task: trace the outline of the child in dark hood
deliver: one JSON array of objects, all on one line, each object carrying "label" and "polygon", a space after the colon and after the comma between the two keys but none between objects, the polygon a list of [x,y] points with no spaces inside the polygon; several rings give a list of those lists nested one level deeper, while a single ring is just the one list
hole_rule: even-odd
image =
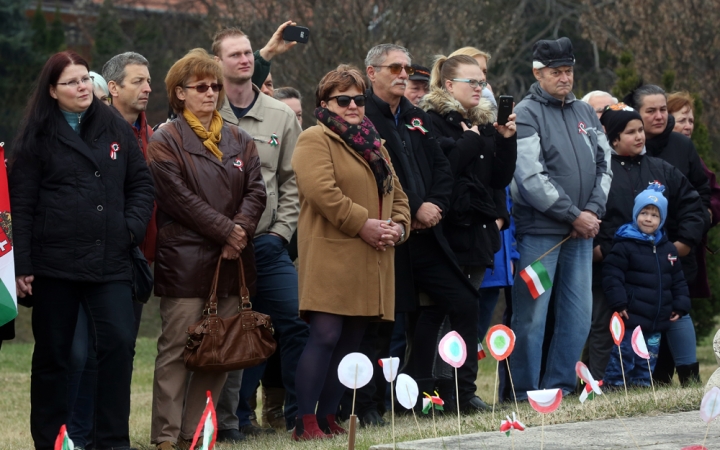
[{"label": "child in dark hood", "polygon": [[617,346],[614,346],[605,374],[604,384],[611,386],[623,386],[623,366],[628,384],[642,386],[650,386],[650,375],[647,362],[634,353],[631,342],[633,331],[638,325],[642,329],[650,357],[650,371],[654,367],[660,342],[661,332],[667,330],[670,324],[689,312],[690,302],[687,286],[675,246],[669,241],[662,228],[666,218],[668,202],[663,193],[665,187],[656,181],[636,197],[633,210],[634,222],[625,224],[618,229],[611,252],[603,261],[603,286],[609,306],[624,318],[626,333],[620,346],[622,351],[622,366]]}]

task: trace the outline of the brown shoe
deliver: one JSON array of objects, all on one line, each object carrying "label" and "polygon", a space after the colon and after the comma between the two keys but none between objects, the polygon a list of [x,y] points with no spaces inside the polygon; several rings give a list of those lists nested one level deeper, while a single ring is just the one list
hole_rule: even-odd
[{"label": "brown shoe", "polygon": [[189,450],[190,447],[192,443],[192,440],[184,439],[179,437],[176,446],[177,450]]},{"label": "brown shoe", "polygon": [[281,388],[265,388],[263,385],[262,390],[263,405],[262,406],[262,423],[264,427],[286,430],[286,423],[284,413],[285,389]]},{"label": "brown shoe", "polygon": [[164,441],[158,444],[157,443],[156,449],[159,450],[177,450],[177,448],[176,444],[170,441]]}]

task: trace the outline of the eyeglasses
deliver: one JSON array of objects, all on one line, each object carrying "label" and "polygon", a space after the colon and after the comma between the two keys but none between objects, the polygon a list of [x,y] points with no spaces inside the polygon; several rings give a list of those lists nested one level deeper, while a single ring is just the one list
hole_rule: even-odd
[{"label": "eyeglasses", "polygon": [[340,95],[338,96],[329,97],[327,101],[334,99],[337,101],[338,106],[343,107],[348,107],[351,101],[354,101],[357,107],[363,107],[365,104],[365,99],[366,99],[365,95],[358,95],[353,97],[346,95]]},{"label": "eyeglasses", "polygon": [[470,87],[474,89],[478,87],[479,86],[484,89],[487,85],[487,82],[474,79],[456,78],[452,79],[452,81],[453,81],[469,83]]},{"label": "eyeglasses", "polygon": [[208,91],[208,89],[211,89],[216,93],[220,92],[223,88],[223,84],[215,83],[213,83],[209,85],[205,84],[201,84],[193,86],[185,86],[186,89],[196,89],[198,93],[204,93]]},{"label": "eyeglasses", "polygon": [[395,75],[400,74],[402,70],[406,70],[405,71],[409,77],[415,74],[415,70],[413,67],[406,65],[404,66],[398,63],[393,64],[373,66],[376,67],[386,67],[390,69],[391,74]]},{"label": "eyeglasses", "polygon": [[68,86],[68,87],[73,88],[77,88],[80,84],[85,85],[86,85],[92,82],[91,77],[87,76],[79,80],[74,80],[67,82],[59,82],[55,84],[59,85]]}]

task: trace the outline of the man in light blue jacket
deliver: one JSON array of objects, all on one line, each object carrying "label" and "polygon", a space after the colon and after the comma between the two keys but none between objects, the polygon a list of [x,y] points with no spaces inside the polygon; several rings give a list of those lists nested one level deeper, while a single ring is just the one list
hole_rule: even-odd
[{"label": "man in light blue jacket", "polygon": [[[528,390],[561,388],[566,395],[575,389],[575,366],[590,329],[592,304],[591,285],[592,242],[599,228],[612,178],[610,167],[610,149],[602,127],[592,107],[577,100],[572,92],[574,58],[571,40],[564,37],[557,40],[540,40],[533,46],[533,73],[537,80],[531,87],[529,93],[516,107],[518,140],[517,166],[511,188],[514,205],[513,211],[520,257],[518,273],[568,236],[570,237],[541,260],[554,284],[535,300],[522,278],[517,278],[513,288],[513,308],[512,327],[517,337],[515,348],[510,358],[518,399],[526,399]],[[553,290],[555,299],[555,327],[542,378],[541,373],[543,343],[549,300]]]}]

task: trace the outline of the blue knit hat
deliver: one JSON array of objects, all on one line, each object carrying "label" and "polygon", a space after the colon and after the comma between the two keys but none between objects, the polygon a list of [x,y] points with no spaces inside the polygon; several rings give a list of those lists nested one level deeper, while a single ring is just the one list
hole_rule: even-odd
[{"label": "blue knit hat", "polygon": [[633,211],[633,219],[635,223],[640,212],[645,206],[652,205],[658,208],[660,215],[660,223],[657,230],[661,230],[667,217],[667,212],[668,202],[663,193],[666,188],[659,182],[654,180],[648,187],[648,188],[636,196]]}]

